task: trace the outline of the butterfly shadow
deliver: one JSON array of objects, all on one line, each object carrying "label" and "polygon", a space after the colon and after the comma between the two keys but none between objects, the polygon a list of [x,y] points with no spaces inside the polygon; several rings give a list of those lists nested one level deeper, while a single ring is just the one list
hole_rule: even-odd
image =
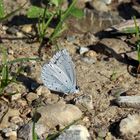
[{"label": "butterfly shadow", "polygon": [[19,74],[16,79],[18,82],[22,82],[24,84],[22,85],[26,85],[24,86],[30,91],[28,92],[32,92],[36,90],[40,85],[39,83],[38,83],[33,79],[26,76],[22,74]]},{"label": "butterfly shadow", "polygon": [[52,94],[58,95],[63,98],[65,98],[68,94],[56,91],[52,90],[50,90]]}]

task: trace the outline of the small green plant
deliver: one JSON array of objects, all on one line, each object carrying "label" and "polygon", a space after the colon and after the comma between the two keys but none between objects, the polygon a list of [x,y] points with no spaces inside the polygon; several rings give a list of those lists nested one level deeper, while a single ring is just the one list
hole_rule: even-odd
[{"label": "small green plant", "polygon": [[[7,57],[8,58],[6,50],[4,47],[0,46],[0,48],[2,51],[2,62],[0,66],[0,95],[1,97],[4,93],[3,92],[6,86],[7,86],[11,83],[13,82],[17,82],[16,79],[16,78],[21,71],[23,69],[19,68],[18,69],[15,76],[12,76],[10,73],[10,65],[14,64],[12,63],[27,61],[33,60],[37,60],[39,58],[24,58],[16,59],[12,61],[8,61]],[[16,93],[12,93],[9,95],[11,95]]]},{"label": "small green plant", "polygon": [[140,30],[139,26],[138,26],[136,21],[136,17],[134,16],[133,20],[134,19],[136,33],[136,37],[137,41],[136,40],[137,52],[137,56],[139,64],[138,69],[137,67],[137,72],[139,72],[140,68]]},{"label": "small green plant", "polygon": [[122,30],[123,33],[130,34],[135,34],[136,39],[135,43],[137,52],[137,57],[139,64],[137,68],[137,73],[139,73],[140,71],[140,28],[137,24],[136,17],[134,16],[133,18],[135,27],[128,27]]},{"label": "small green plant", "polygon": [[115,81],[117,77],[117,72],[114,70],[116,69],[114,69],[110,77],[111,82],[112,81]]},{"label": "small green plant", "polygon": [[42,43],[47,34],[48,28],[49,27],[51,23],[55,23],[55,26],[53,32],[48,36],[47,36],[49,39],[49,43],[52,43],[66,28],[65,24],[64,23],[65,21],[70,15],[75,16],[78,18],[81,18],[83,15],[83,11],[75,7],[77,0],[72,0],[72,1],[66,10],[62,10],[62,3],[65,1],[63,0],[46,0],[47,4],[44,8],[42,8],[35,6],[30,7],[27,13],[28,18],[36,18],[38,19],[37,32],[38,38],[41,43]]},{"label": "small green plant", "polygon": [[21,6],[15,10],[7,14],[5,13],[4,4],[3,0],[0,0],[0,23],[5,21],[12,16],[17,12],[21,10],[26,4],[28,2],[26,2]]}]

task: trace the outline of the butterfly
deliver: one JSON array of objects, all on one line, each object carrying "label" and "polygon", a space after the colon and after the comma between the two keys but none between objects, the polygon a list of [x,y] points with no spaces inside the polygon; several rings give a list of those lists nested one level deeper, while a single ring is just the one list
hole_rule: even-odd
[{"label": "butterfly", "polygon": [[76,78],[75,67],[73,62],[67,50],[65,49],[61,49],[63,50],[58,51],[53,57],[50,61],[49,63],[43,65],[41,73],[41,78],[45,86],[49,89],[53,91],[64,93],[66,94],[71,93],[76,93],[80,90],[77,87],[76,82]]}]

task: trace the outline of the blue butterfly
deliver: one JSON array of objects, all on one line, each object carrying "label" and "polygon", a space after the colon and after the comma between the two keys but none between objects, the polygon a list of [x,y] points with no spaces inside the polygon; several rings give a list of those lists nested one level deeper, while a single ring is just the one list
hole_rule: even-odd
[{"label": "blue butterfly", "polygon": [[42,67],[41,76],[43,82],[45,86],[49,89],[53,91],[59,92],[67,94],[68,93],[76,93],[80,90],[77,88],[76,81],[76,76],[74,63],[73,63],[71,58],[67,50],[65,49],[61,49],[63,50],[58,51],[53,57],[50,61],[50,62],[46,64]]}]

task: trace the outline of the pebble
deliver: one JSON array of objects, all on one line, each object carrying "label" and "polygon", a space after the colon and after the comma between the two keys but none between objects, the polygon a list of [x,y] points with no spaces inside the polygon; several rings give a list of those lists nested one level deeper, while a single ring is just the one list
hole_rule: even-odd
[{"label": "pebble", "polygon": [[32,92],[31,92],[27,94],[26,97],[27,101],[30,103],[36,99],[40,97],[36,94]]},{"label": "pebble", "polygon": [[17,134],[18,138],[20,138],[26,140],[32,140],[32,127],[31,122],[30,124],[26,124],[24,125],[19,129]]},{"label": "pebble", "polygon": [[2,120],[0,124],[0,130],[1,130],[10,126],[11,126],[11,121],[10,123],[9,119],[14,116],[19,116],[20,115],[19,110],[15,109],[13,109],[9,108],[8,112],[6,113]]},{"label": "pebble", "polygon": [[105,3],[106,4],[111,4],[112,0],[100,0],[100,1]]},{"label": "pebble", "polygon": [[98,11],[103,12],[107,12],[111,9],[106,5],[107,4],[99,0],[94,0],[92,3],[93,7]]},{"label": "pebble", "polygon": [[3,129],[2,132],[4,135],[4,136],[9,138],[9,140],[16,140],[17,138],[17,132],[18,126],[16,125],[11,125],[10,127],[6,128]]},{"label": "pebble", "polygon": [[18,31],[17,27],[13,26],[11,27],[10,27],[6,30],[7,34],[11,34],[16,35],[16,34]]},{"label": "pebble", "polygon": [[11,101],[17,100],[21,98],[21,93],[17,93],[11,96]]},{"label": "pebble", "polygon": [[140,131],[140,126],[139,128],[140,124],[140,115],[136,114],[132,115],[128,114],[130,115],[126,116],[128,117],[122,120],[121,121],[119,125],[120,129],[120,131],[122,134],[123,135],[129,135],[130,134],[135,135],[139,133]]},{"label": "pebble", "polygon": [[80,55],[81,55],[89,51],[89,48],[85,47],[80,47],[79,50]]},{"label": "pebble", "polygon": [[80,96],[75,98],[74,100],[76,105],[83,108],[84,106],[84,109],[88,109],[89,110],[93,109],[93,104],[92,95],[82,95]]},{"label": "pebble", "polygon": [[23,122],[22,118],[21,118],[18,116],[13,116],[8,120],[11,122],[15,124],[17,124]]},{"label": "pebble", "polygon": [[8,85],[4,90],[4,92],[8,94],[11,93],[16,93],[18,94],[13,94],[11,97],[12,102],[14,100],[20,99],[22,94],[27,92],[27,90],[25,86],[21,84],[17,83],[19,84],[16,83],[12,83]]},{"label": "pebble", "polygon": [[121,107],[134,108],[140,108],[140,96],[118,96],[120,97],[116,98],[115,102]]},{"label": "pebble", "polygon": [[[108,132],[105,138],[105,140],[112,140],[113,139],[111,134],[112,133]],[[119,140],[119,139],[118,138],[118,140]]]},{"label": "pebble", "polygon": [[88,64],[95,64],[97,61],[97,59],[86,57],[82,57],[81,60],[82,61]]},{"label": "pebble", "polygon": [[[29,123],[24,125],[19,129],[18,134],[18,138],[21,138],[25,140],[33,140],[32,135],[32,133],[33,123]],[[42,139],[42,135],[47,131],[46,128],[47,130],[46,126],[38,124],[36,124],[35,127],[35,131],[37,134],[40,140]]]},{"label": "pebble", "polygon": [[91,50],[87,52],[83,55],[86,57],[89,57],[97,60],[97,56],[98,56],[96,52]]},{"label": "pebble", "polygon": [[76,36],[67,36],[66,38],[68,42],[74,42],[76,38],[74,37]]},{"label": "pebble", "polygon": [[80,119],[82,117],[82,113],[80,109],[76,106],[71,104],[59,103],[54,104],[45,106],[44,106],[37,108],[37,112],[41,115],[41,117],[38,121],[37,124],[43,125],[49,128],[53,128],[58,125],[64,127],[62,126],[66,126],[68,125],[74,121]]},{"label": "pebble", "polygon": [[51,94],[50,90],[45,86],[39,86],[36,90],[38,96],[43,95],[45,97]]},{"label": "pebble", "polygon": [[17,132],[16,131],[12,131],[5,134],[6,137],[9,137],[10,140],[17,140]]},{"label": "pebble", "polygon": [[19,38],[23,38],[24,36],[25,35],[21,32],[17,31],[16,34],[17,37]]},{"label": "pebble", "polygon": [[9,107],[8,106],[7,102],[1,99],[0,100],[0,123],[3,117],[7,112]]},{"label": "pebble", "polygon": [[27,101],[24,99],[19,99],[18,101],[17,99],[17,104],[18,104],[23,107],[24,106],[28,105],[27,104]]},{"label": "pebble", "polygon": [[26,25],[24,25],[21,29],[22,31],[26,33],[30,33],[32,30],[32,25],[30,24]]},{"label": "pebble", "polygon": [[55,139],[58,140],[89,140],[90,139],[90,135],[86,127],[81,125],[74,125],[70,126],[70,128],[66,130],[57,138]]}]

